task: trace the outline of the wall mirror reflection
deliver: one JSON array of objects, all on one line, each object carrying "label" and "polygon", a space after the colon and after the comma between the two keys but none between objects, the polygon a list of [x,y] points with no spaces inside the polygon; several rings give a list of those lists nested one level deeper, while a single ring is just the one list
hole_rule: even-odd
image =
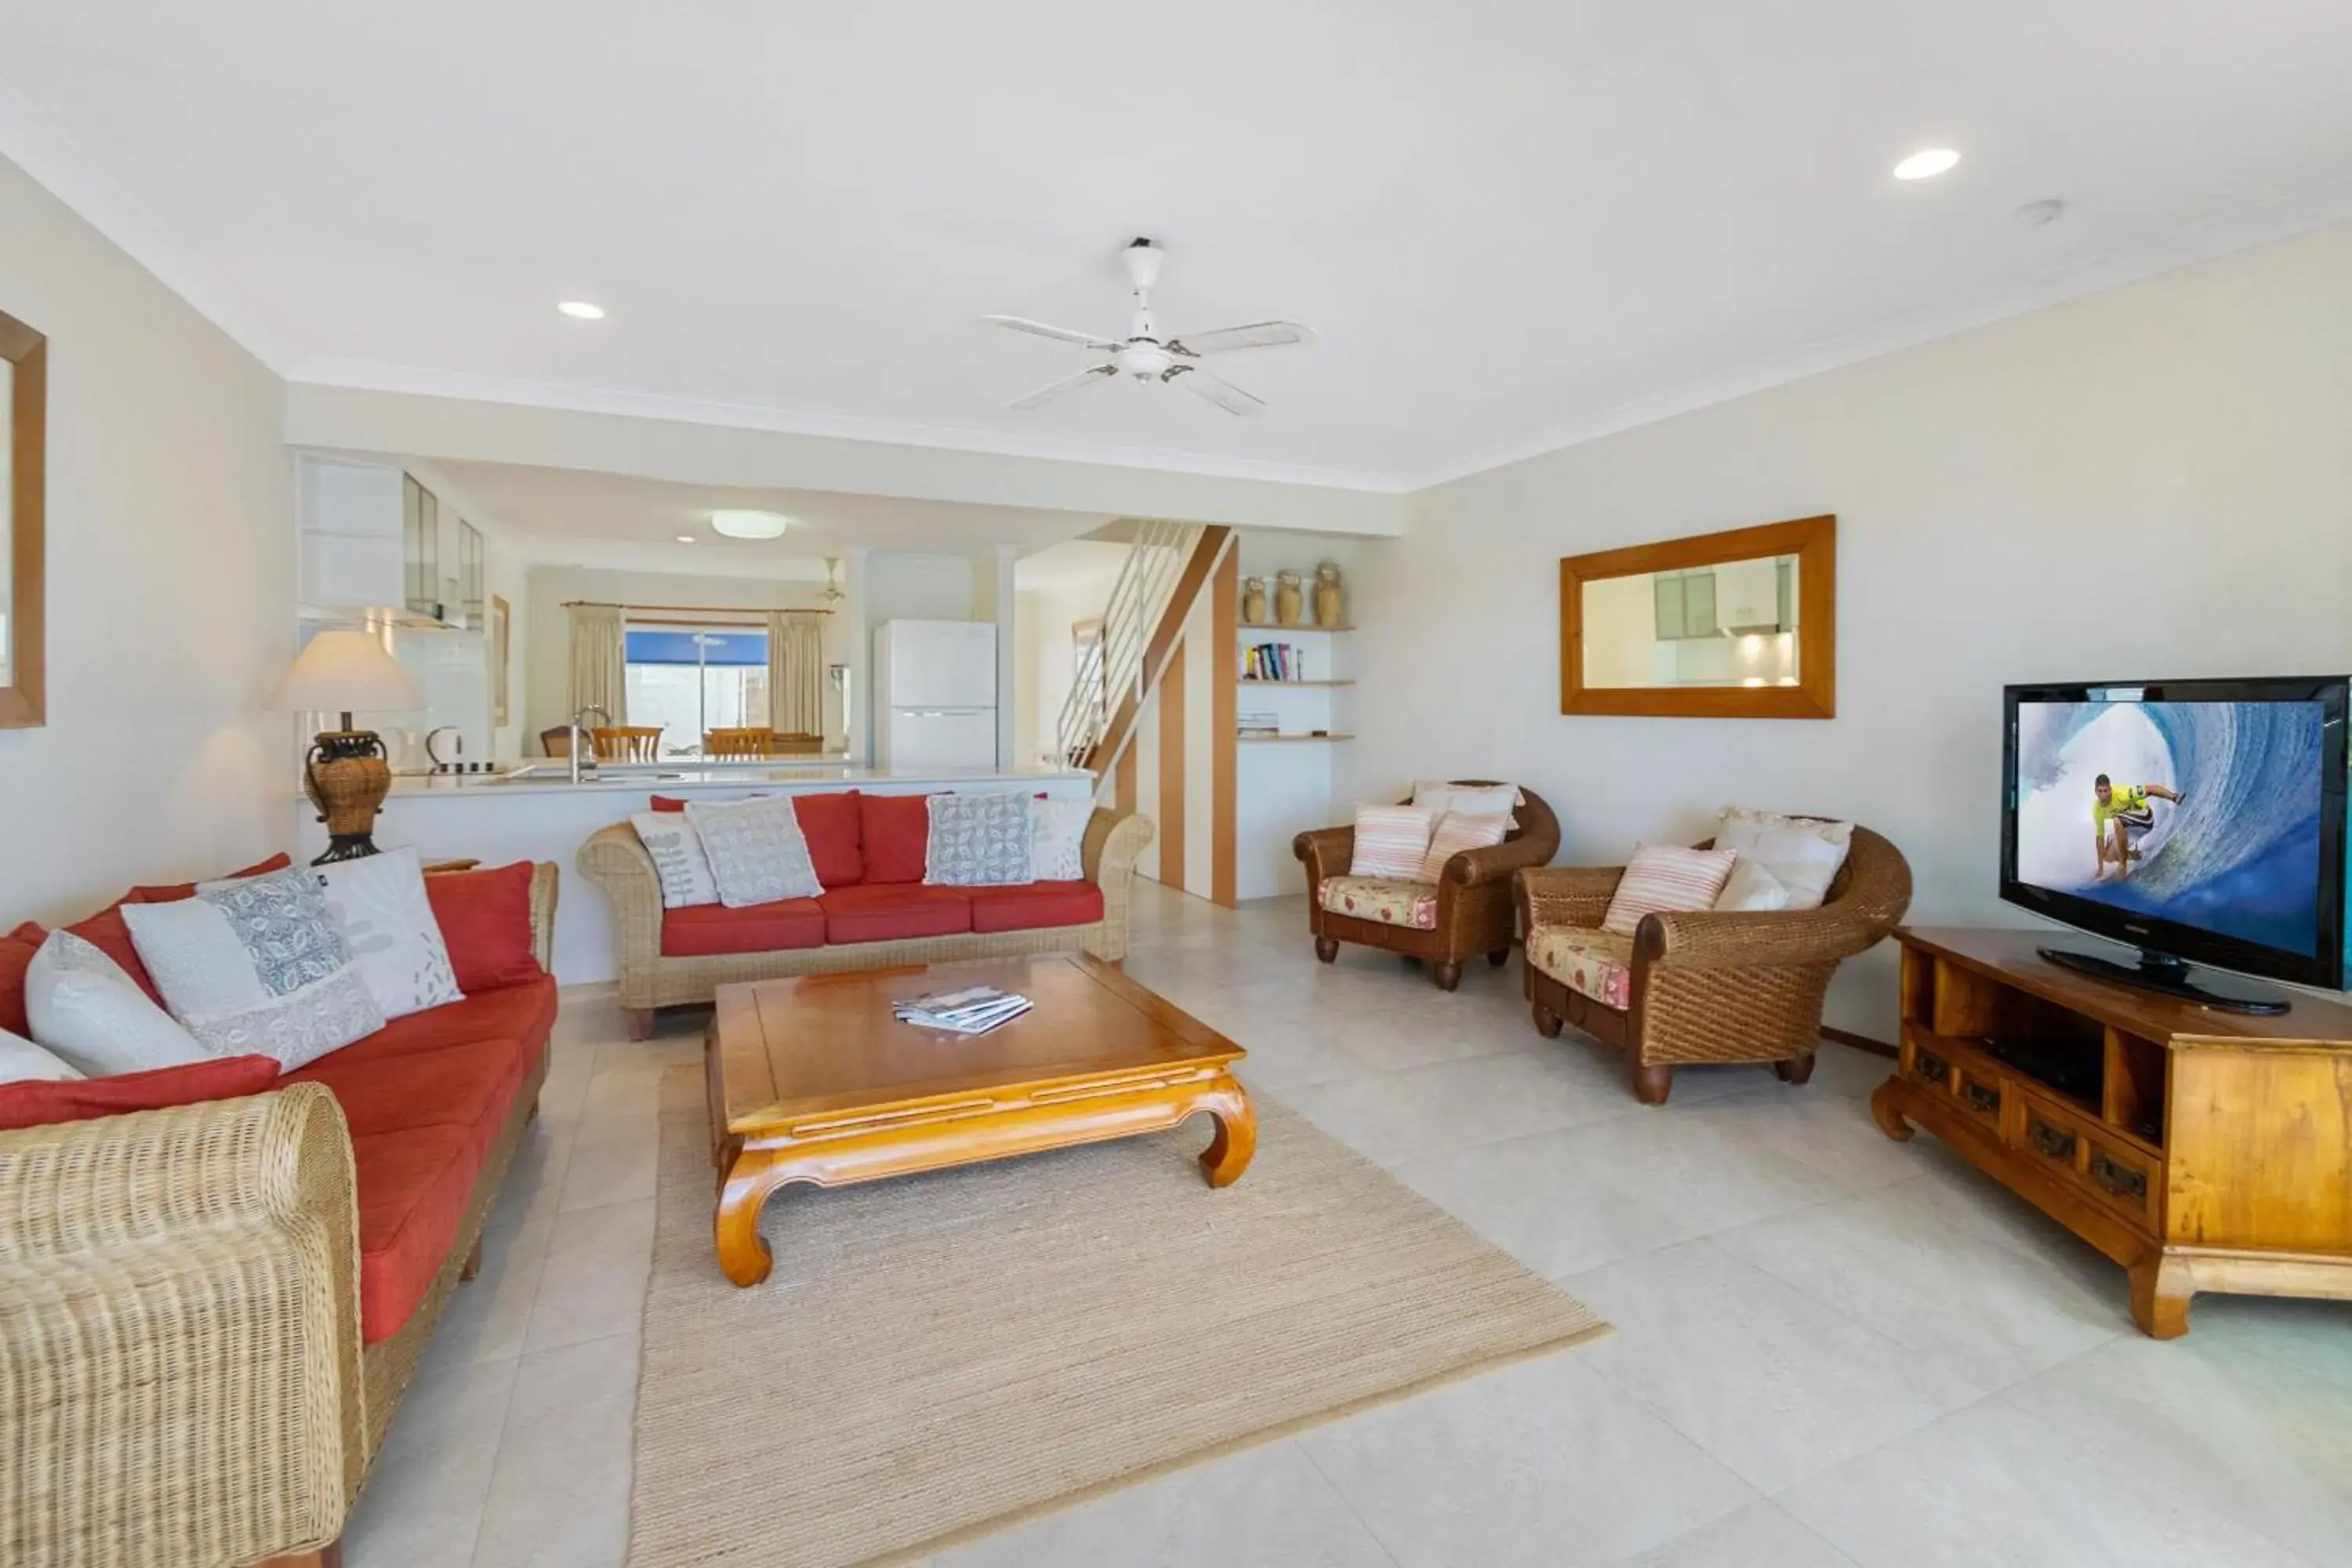
[{"label": "wall mirror reflection", "polygon": [[1700,717],[1827,718],[1834,711],[1834,518],[1821,517],[1566,558],[1561,563],[1563,713]]}]

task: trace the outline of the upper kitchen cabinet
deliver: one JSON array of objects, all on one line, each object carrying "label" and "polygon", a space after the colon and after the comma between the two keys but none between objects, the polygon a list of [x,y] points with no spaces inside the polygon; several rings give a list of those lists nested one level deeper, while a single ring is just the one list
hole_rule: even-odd
[{"label": "upper kitchen cabinet", "polygon": [[396,618],[476,628],[485,623],[484,538],[416,478],[394,466],[303,454],[299,459],[301,558],[300,599],[307,608],[326,611],[372,611]]}]

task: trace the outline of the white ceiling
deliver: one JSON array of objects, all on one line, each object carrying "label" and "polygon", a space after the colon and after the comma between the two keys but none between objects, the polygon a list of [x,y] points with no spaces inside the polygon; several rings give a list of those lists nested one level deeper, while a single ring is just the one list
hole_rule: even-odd
[{"label": "white ceiling", "polygon": [[[1390,488],[1625,423],[2352,211],[2352,6],[2342,0],[1503,0],[1452,7],[1389,0],[1335,6],[1204,0],[1172,8],[1039,0],[1024,4],[410,0],[397,6],[246,0],[235,15],[170,0],[82,0],[0,12],[0,145],[294,376],[1055,455],[1202,463]],[[1178,331],[1286,315],[1318,328],[1321,344],[1228,362],[1273,410],[1245,422],[1169,389],[1112,384],[1026,415],[1004,402],[1082,363],[1079,351],[980,326],[995,310],[1108,331],[1126,321],[1116,248],[1139,231],[1168,247],[1161,318]],[[1887,177],[1898,156],[1937,143],[1967,154],[1955,174],[1913,186]],[[2039,230],[2011,220],[2020,204],[2056,195],[2069,215]],[[554,312],[566,297],[602,302],[610,319],[584,326]]]},{"label": "white ceiling", "polygon": [[[701,573],[823,581],[824,558],[871,548],[989,555],[1001,546],[1028,552],[1069,540],[1112,521],[1108,515],[792,489],[688,485],[618,474],[495,462],[408,459],[405,465],[494,527],[499,544],[527,562],[617,570]],[[717,534],[709,526],[710,512],[723,508],[780,511],[791,521],[785,535],[772,541],[743,541]]]}]

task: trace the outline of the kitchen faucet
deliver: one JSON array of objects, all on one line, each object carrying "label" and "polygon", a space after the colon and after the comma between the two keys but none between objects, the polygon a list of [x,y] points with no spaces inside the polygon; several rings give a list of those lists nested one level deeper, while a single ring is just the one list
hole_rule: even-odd
[{"label": "kitchen faucet", "polygon": [[570,783],[576,784],[582,782],[584,751],[587,774],[593,778],[597,760],[593,731],[583,722],[591,713],[602,719],[607,728],[614,724],[610,712],[600,705],[587,704],[578,709],[566,727],[570,736]]}]

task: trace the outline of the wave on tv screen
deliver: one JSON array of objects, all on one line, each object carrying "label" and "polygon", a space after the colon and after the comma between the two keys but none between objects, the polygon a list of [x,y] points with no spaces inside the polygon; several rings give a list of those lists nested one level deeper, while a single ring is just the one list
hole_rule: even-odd
[{"label": "wave on tv screen", "polygon": [[2017,876],[2023,882],[2299,954],[2315,954],[2320,931],[2323,705],[2317,702],[2024,702],[2018,707]]}]

